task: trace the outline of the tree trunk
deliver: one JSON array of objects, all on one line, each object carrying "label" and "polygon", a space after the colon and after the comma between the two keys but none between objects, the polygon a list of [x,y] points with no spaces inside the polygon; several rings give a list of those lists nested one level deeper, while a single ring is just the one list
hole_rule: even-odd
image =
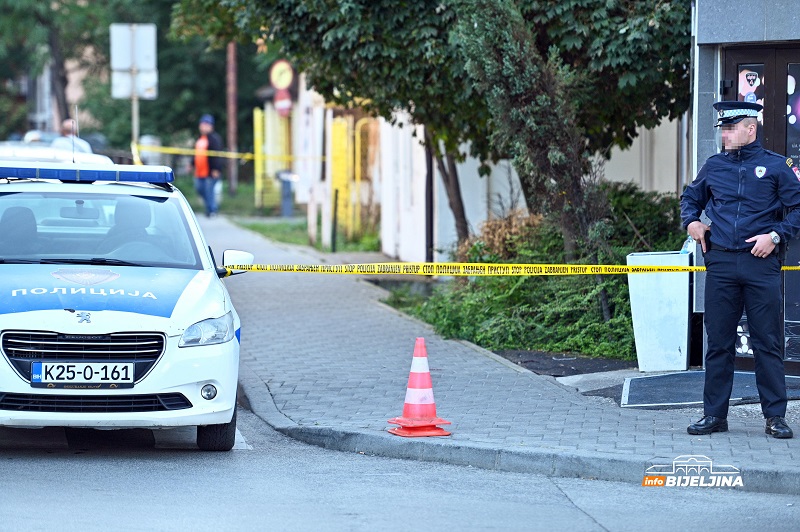
[{"label": "tree trunk", "polygon": [[57,113],[59,117],[59,123],[56,127],[60,127],[60,122],[70,117],[69,109],[66,98],[66,87],[68,82],[58,30],[51,25],[48,29],[48,39],[52,59],[51,70],[51,81],[53,93],[56,101]]},{"label": "tree trunk", "polygon": [[425,134],[426,142],[436,162],[437,167],[442,178],[448,198],[449,205],[455,220],[456,231],[459,244],[466,241],[469,237],[469,228],[465,212],[458,176],[455,158],[453,154],[446,154],[442,155],[433,141],[433,137],[426,128]]},{"label": "tree trunk", "polygon": [[[607,322],[611,320],[611,313],[608,294],[607,290],[602,287],[598,295],[602,313],[604,321]],[[603,275],[595,275],[595,281],[597,285],[601,285],[603,282]]]},{"label": "tree trunk", "polygon": [[561,228],[564,248],[565,262],[569,263],[575,261],[577,258],[577,246],[576,241],[579,234],[577,230],[577,220],[568,212],[562,208],[559,221]]},{"label": "tree trunk", "polygon": [[456,229],[459,243],[466,241],[469,237],[469,228],[459,182],[458,174],[455,157],[452,153],[446,155],[450,186],[453,192],[449,193],[450,206],[455,218]]}]

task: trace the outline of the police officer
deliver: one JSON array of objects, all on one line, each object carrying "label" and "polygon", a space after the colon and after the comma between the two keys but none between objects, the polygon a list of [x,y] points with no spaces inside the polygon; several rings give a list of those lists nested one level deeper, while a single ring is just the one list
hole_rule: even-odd
[{"label": "police officer", "polygon": [[[681,197],[682,222],[691,237],[701,244],[706,268],[704,321],[707,334],[707,348],[705,360],[704,416],[687,428],[689,434],[697,435],[728,431],[727,415],[734,374],[735,346],[738,322],[746,311],[755,362],[756,381],[763,414],[766,419],[765,433],[777,438],[791,438],[794,434],[785,421],[787,399],[783,358],[783,337],[780,245],[795,236],[800,230],[800,172],[789,159],[763,148],[757,138],[758,114],[763,108],[760,104],[740,101],[726,101],[713,104],[717,111],[724,152],[710,157]],[[701,219],[702,210],[711,222],[707,226]]]}]

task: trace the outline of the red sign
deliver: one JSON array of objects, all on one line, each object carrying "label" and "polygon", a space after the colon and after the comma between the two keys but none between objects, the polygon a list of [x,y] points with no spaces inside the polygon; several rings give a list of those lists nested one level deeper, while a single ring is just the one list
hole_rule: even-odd
[{"label": "red sign", "polygon": [[292,106],[292,101],[290,93],[287,89],[280,89],[275,92],[273,100],[274,107],[281,117],[287,117],[291,114]]}]

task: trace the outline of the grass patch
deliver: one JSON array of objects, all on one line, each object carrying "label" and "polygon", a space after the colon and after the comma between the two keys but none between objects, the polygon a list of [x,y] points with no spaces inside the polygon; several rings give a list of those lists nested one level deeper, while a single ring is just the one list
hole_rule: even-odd
[{"label": "grass patch", "polygon": [[[240,225],[254,231],[274,241],[291,244],[311,246],[320,251],[329,252],[329,248],[322,246],[319,242],[312,246],[309,241],[307,220],[295,221],[237,221],[233,219]],[[380,242],[377,234],[366,234],[359,240],[348,241],[343,231],[338,231],[337,236],[337,252],[380,251]]]},{"label": "grass patch", "polygon": [[241,226],[254,231],[274,241],[299,245],[310,245],[309,240],[307,222],[304,220],[300,222],[283,221],[267,222],[236,222]]},{"label": "grass patch", "polygon": [[[236,195],[232,197],[228,191],[228,181],[223,181],[223,197],[219,207],[219,212],[234,217],[256,217],[273,218],[281,215],[280,186],[271,182],[262,195],[263,208],[255,208],[255,188],[252,182],[238,182]],[[309,241],[307,221],[262,221],[236,222],[240,225],[278,242],[301,245],[310,245]],[[377,231],[369,232],[349,240],[342,228],[336,233],[337,251],[380,251],[380,239]],[[174,184],[188,200],[195,213],[205,213],[202,200],[195,191],[193,177],[189,175],[178,175]],[[331,251],[327,248],[323,248],[319,243],[313,247],[321,251]]]},{"label": "grass patch", "polygon": [[[223,179],[223,193],[218,212],[229,215],[246,216],[275,216],[280,214],[280,191],[278,186],[273,183],[264,190],[262,196],[263,207],[259,208],[255,207],[255,185],[251,182],[238,181],[236,195],[232,196],[228,190],[229,181]],[[193,177],[188,175],[178,175],[174,183],[187,199],[195,212],[200,213],[205,212],[202,200],[195,190]]]}]

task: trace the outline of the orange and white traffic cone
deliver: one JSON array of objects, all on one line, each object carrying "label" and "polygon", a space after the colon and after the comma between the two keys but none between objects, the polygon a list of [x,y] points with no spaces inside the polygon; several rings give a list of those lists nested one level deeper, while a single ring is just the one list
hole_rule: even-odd
[{"label": "orange and white traffic cone", "polygon": [[402,416],[389,419],[388,423],[395,424],[401,426],[389,429],[390,433],[400,436],[409,437],[436,436],[448,436],[452,434],[437,426],[439,424],[450,424],[450,422],[437,417],[432,385],[424,339],[420,337],[416,341]]}]

